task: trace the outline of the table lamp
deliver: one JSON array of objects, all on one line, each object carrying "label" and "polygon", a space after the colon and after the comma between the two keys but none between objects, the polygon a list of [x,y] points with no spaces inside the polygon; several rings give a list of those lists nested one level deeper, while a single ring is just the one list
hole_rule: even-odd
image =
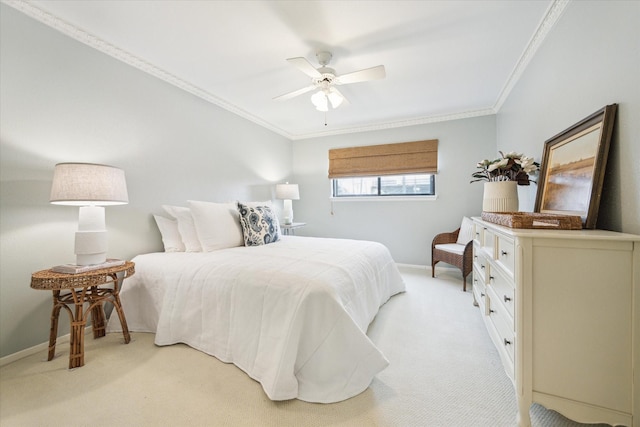
[{"label": "table lamp", "polygon": [[105,165],[84,163],[60,163],[55,166],[50,198],[50,204],[80,206],[79,211],[78,231],[75,236],[76,265],[89,265],[100,264],[106,262],[107,242],[107,236],[104,206],[128,204],[128,196],[124,171],[114,167]]},{"label": "table lamp", "polygon": [[284,207],[283,212],[284,220],[284,224],[288,225],[293,223],[293,215],[292,200],[299,200],[299,189],[297,184],[290,184],[287,182],[284,184],[276,184],[276,198],[279,199],[284,200]]}]

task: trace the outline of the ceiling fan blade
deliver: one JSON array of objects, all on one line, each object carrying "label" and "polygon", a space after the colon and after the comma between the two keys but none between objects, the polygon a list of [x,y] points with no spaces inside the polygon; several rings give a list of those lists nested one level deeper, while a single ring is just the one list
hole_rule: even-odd
[{"label": "ceiling fan blade", "polygon": [[273,100],[278,101],[282,101],[290,99],[308,92],[314,90],[316,87],[312,85],[286,94],[273,98]]},{"label": "ceiling fan blade", "polygon": [[286,60],[295,66],[301,71],[306,74],[310,77],[314,78],[321,77],[321,73],[304,57],[298,57],[294,58],[290,58]]},{"label": "ceiling fan blade", "polygon": [[372,80],[381,79],[386,77],[385,67],[382,65],[377,66],[366,69],[349,73],[336,77],[333,83],[341,85],[344,84],[348,84]]}]

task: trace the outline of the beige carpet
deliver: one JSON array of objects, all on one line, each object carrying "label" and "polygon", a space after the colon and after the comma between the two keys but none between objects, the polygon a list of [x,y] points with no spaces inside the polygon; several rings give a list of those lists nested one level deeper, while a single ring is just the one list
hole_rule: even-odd
[{"label": "beige carpet", "polygon": [[[334,404],[311,404],[296,400],[281,402],[269,401],[258,384],[237,368],[185,346],[155,347],[152,334],[134,333],[132,343],[124,346],[121,334],[110,334],[97,341],[87,334],[84,367],[68,370],[68,342],[59,346],[55,360],[46,363],[46,350],[0,368],[0,423],[1,427],[22,426],[415,426],[472,426],[485,427],[514,426],[516,409],[513,386],[503,371],[499,358],[484,328],[478,309],[472,305],[472,294],[461,290],[460,276],[453,271],[440,274],[438,279],[431,279],[428,271],[405,268],[401,270],[407,284],[407,292],[394,297],[384,306],[369,329],[369,335],[390,361],[390,366],[378,375],[366,391],[346,401]],[[580,426],[535,404],[532,408],[533,426]]]}]

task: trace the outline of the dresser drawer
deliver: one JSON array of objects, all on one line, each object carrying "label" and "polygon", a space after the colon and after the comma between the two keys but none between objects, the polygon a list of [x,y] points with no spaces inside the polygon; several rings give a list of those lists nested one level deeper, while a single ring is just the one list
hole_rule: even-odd
[{"label": "dresser drawer", "polygon": [[486,282],[488,275],[487,276],[488,270],[488,261],[484,251],[481,250],[479,246],[474,243],[473,264],[474,268],[478,269],[478,273],[482,275],[483,282]]},{"label": "dresser drawer", "polygon": [[485,310],[486,305],[485,302],[486,292],[486,288],[484,280],[484,275],[474,264],[473,271],[473,288],[474,298],[480,307],[480,313],[487,314]]},{"label": "dresser drawer", "polygon": [[474,222],[473,227],[474,227],[473,232],[473,240],[481,246],[483,245],[484,229],[484,227]]},{"label": "dresser drawer", "polygon": [[473,286],[479,288],[484,294],[486,288],[485,283],[484,273],[474,265],[473,270]]},{"label": "dresser drawer", "polygon": [[497,235],[496,242],[496,253],[495,251],[496,260],[507,272],[512,278],[514,276],[515,256],[515,246],[513,240],[504,236]]},{"label": "dresser drawer", "polygon": [[500,298],[494,293],[492,289],[488,287],[485,301],[491,322],[494,326],[498,334],[499,342],[498,350],[504,350],[513,364],[514,358],[515,340],[514,325],[513,318],[508,314],[504,305],[500,302]]},{"label": "dresser drawer", "polygon": [[486,309],[486,290],[485,290],[480,287],[475,285],[475,283],[472,291],[474,296],[474,300],[477,304],[480,310],[481,314],[485,315],[487,314]]},{"label": "dresser drawer", "polygon": [[515,297],[515,291],[514,284],[511,279],[506,277],[498,268],[493,268],[490,273],[485,283],[487,286],[492,288],[496,295],[513,320],[514,315]]},{"label": "dresser drawer", "polygon": [[493,258],[495,257],[496,235],[489,229],[485,227],[483,230],[483,237],[482,248],[489,256]]}]

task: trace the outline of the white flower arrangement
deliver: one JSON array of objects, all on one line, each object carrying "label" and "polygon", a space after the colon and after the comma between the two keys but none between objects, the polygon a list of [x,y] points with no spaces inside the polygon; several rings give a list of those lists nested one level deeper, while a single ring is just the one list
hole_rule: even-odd
[{"label": "white flower arrangement", "polygon": [[502,181],[516,181],[518,185],[528,185],[532,182],[536,182],[531,179],[530,175],[538,171],[540,165],[531,158],[520,153],[512,152],[505,154],[500,151],[501,158],[493,160],[485,159],[477,164],[478,171],[472,174],[473,180],[470,182],[485,181],[489,182]]}]

